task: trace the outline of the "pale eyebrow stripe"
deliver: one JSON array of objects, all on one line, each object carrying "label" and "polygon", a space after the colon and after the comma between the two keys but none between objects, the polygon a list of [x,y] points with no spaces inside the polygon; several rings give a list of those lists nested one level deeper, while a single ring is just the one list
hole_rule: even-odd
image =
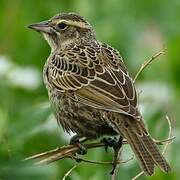
[{"label": "pale eyebrow stripe", "polygon": [[64,19],[60,20],[56,22],[57,24],[62,23],[67,23],[65,24],[70,25],[83,28],[90,29],[90,25],[89,25],[86,23],[82,22],[78,22],[70,20],[62,20]]}]

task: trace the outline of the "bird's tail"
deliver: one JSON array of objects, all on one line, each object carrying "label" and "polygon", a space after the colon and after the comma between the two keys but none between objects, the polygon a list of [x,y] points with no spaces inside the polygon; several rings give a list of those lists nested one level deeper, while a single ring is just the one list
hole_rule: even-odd
[{"label": "bird's tail", "polygon": [[123,137],[125,138],[135,154],[136,157],[139,161],[143,171],[148,175],[152,175],[154,172],[154,166],[156,165],[160,167],[163,171],[167,173],[171,170],[169,165],[154,142],[151,137],[147,132],[144,125],[142,120],[138,121],[133,119],[129,117],[124,118],[126,119],[123,118],[123,120],[120,127],[119,125],[118,128]]}]

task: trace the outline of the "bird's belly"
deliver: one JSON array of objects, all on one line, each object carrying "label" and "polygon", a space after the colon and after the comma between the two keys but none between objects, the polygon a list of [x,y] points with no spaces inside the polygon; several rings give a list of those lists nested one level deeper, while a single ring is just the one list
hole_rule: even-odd
[{"label": "bird's belly", "polygon": [[109,125],[105,119],[103,117],[103,111],[99,110],[83,104],[78,103],[78,101],[75,101],[68,97],[64,95],[60,95],[62,96],[56,96],[55,111],[55,115],[59,124],[60,124],[65,131],[69,132],[73,132],[81,136],[82,136],[94,139],[100,137],[98,136],[107,135],[114,135],[116,134],[114,130]]}]

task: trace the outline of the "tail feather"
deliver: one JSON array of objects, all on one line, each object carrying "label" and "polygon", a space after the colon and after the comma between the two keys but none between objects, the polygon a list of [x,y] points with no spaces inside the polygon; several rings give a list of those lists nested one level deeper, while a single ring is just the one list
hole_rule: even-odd
[{"label": "tail feather", "polygon": [[144,136],[142,137],[142,141],[144,145],[153,159],[154,160],[154,164],[155,162],[161,169],[162,170],[167,173],[171,170],[170,166],[169,165],[161,153],[157,146],[149,135],[148,136]]},{"label": "tail feather", "polygon": [[145,173],[151,176],[154,172],[154,163],[152,158],[149,154],[149,153],[140,140],[137,136],[137,135],[134,134],[129,132],[130,131],[127,131],[123,133],[123,135],[127,140],[135,154],[140,163],[141,168],[142,168]]},{"label": "tail feather", "polygon": [[119,125],[118,128],[123,137],[127,139],[127,141],[131,147],[140,163],[141,166],[143,170],[146,174],[151,175],[154,173],[154,166],[156,165],[160,167],[163,171],[167,173],[170,171],[170,167],[169,165],[161,153],[157,146],[154,142],[150,135],[148,134],[142,121],[137,121],[133,119],[127,118],[122,120],[120,127]]}]

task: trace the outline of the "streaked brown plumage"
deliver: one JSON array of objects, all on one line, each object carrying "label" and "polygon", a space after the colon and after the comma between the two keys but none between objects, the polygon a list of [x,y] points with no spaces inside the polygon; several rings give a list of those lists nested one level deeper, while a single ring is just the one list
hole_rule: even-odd
[{"label": "streaked brown plumage", "polygon": [[64,130],[68,132],[72,131],[82,137],[86,137],[90,139],[95,139],[104,135],[115,135],[120,134],[126,139],[137,157],[144,172],[149,175],[153,174],[155,165],[159,166],[164,172],[169,172],[170,168],[167,162],[161,154],[145,127],[143,120],[137,106],[137,97],[135,88],[132,80],[128,72],[118,51],[108,45],[103,44],[96,39],[95,34],[90,24],[79,15],[72,13],[61,13],[47,21],[31,25],[29,27],[41,32],[51,47],[51,53],[44,67],[44,82],[48,91],[49,97],[54,107],[57,120]]}]

